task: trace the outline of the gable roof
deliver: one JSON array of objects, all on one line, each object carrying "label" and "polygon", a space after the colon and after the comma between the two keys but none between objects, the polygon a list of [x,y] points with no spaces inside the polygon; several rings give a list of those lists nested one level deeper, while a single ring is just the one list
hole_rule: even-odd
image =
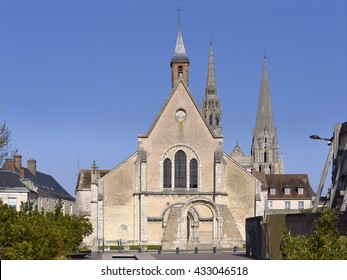
[{"label": "gable roof", "polygon": [[238,143],[239,142],[237,142],[230,155],[231,157],[240,156],[244,156],[244,154],[241,148]]},{"label": "gable roof", "polygon": [[223,138],[223,136],[220,136],[216,135],[208,124],[203,116],[201,111],[199,107],[195,101],[187,85],[182,76],[180,76],[177,81],[170,94],[166,100],[160,111],[157,115],[149,130],[148,130],[146,134],[139,134],[138,137],[141,138],[145,138],[149,137],[149,136],[156,125],[158,121],[168,105],[171,99],[175,93],[180,84],[181,84],[181,82],[193,103],[201,118],[205,124],[207,128],[211,134],[213,138]]}]

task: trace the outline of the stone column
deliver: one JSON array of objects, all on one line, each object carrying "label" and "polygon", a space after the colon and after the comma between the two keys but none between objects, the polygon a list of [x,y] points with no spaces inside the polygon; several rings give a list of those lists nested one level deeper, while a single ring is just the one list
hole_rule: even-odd
[{"label": "stone column", "polygon": [[147,190],[147,155],[146,151],[141,151],[139,155],[140,163],[140,188],[141,192],[140,197],[140,239],[141,245],[146,245],[148,241],[148,235],[147,214],[147,194],[145,193]]},{"label": "stone column", "polygon": [[[222,177],[222,152],[218,151],[216,151],[214,157],[214,192],[216,192],[221,193],[222,189],[223,178]],[[220,195],[214,195],[214,200],[216,204],[220,204],[222,203]]]}]

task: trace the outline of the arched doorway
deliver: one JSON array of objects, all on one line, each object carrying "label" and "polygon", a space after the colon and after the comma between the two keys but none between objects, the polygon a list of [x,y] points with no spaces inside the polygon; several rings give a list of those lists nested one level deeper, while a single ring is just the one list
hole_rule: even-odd
[{"label": "arched doorway", "polygon": [[186,246],[186,247],[206,245],[209,246],[213,244],[217,244],[220,242],[222,234],[222,218],[216,205],[213,201],[207,198],[192,198],[182,205],[180,219],[181,220],[179,233],[178,237],[182,246]]}]

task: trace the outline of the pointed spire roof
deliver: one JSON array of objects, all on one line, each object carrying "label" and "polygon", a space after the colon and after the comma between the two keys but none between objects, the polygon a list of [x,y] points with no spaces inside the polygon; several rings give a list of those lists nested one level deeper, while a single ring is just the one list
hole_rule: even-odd
[{"label": "pointed spire roof", "polygon": [[214,65],[214,61],[212,47],[212,38],[210,41],[210,48],[208,64],[207,85],[206,83],[206,95],[209,94],[216,94],[217,92],[216,87],[215,74]]},{"label": "pointed spire roof", "polygon": [[263,69],[261,86],[259,99],[257,116],[256,120],[255,135],[257,135],[257,139],[261,135],[262,135],[265,129],[271,133],[276,130],[275,129],[273,115],[271,100],[270,95],[270,91],[268,78],[268,74],[266,64],[266,57],[264,54],[264,64]]},{"label": "pointed spire roof", "polygon": [[178,25],[178,33],[176,43],[175,51],[172,59],[171,62],[176,61],[189,61],[188,57],[186,53],[183,41],[183,39],[181,31],[180,22]]}]

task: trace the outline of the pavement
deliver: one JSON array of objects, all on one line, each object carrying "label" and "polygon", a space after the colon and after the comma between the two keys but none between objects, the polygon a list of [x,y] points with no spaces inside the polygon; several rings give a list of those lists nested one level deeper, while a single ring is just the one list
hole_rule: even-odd
[{"label": "pavement", "polygon": [[118,253],[119,252],[115,252],[110,251],[102,253],[94,252],[89,256],[87,256],[82,260],[251,260],[253,259],[246,256],[245,251],[233,252],[222,252],[224,251],[214,253],[210,252],[201,252],[197,253],[191,252],[180,252],[178,255],[174,252],[162,252],[160,255],[156,252],[147,252],[139,253],[135,251]]}]

